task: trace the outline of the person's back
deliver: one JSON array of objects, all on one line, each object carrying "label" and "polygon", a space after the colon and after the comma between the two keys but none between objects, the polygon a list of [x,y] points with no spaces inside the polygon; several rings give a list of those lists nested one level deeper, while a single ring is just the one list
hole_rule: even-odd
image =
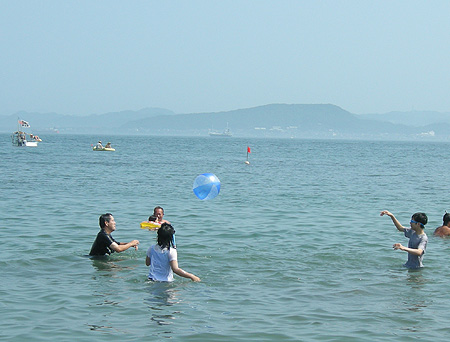
[{"label": "person's back", "polygon": [[163,222],[157,233],[157,244],[150,247],[147,252],[145,262],[147,266],[150,266],[149,271],[148,279],[152,281],[162,281],[169,282],[173,281],[173,272],[180,276],[191,279],[193,281],[200,281],[200,278],[192,274],[185,271],[178,267],[177,252],[174,242],[174,237],[175,229],[169,224]]},{"label": "person's back", "polygon": [[449,237],[450,235],[450,213],[445,213],[443,217],[443,225],[439,227],[434,231],[434,235],[440,237]]},{"label": "person's back", "polygon": [[170,261],[177,260],[177,252],[175,248],[162,248],[158,245],[152,245],[147,253],[149,256],[151,261],[150,265],[149,274],[148,278],[152,280],[158,281],[162,281],[173,282],[173,272],[170,265]]},{"label": "person's back", "polygon": [[442,226],[437,228],[436,229],[434,232],[434,236],[443,237],[441,238],[449,237],[450,235],[450,228],[446,226]]}]

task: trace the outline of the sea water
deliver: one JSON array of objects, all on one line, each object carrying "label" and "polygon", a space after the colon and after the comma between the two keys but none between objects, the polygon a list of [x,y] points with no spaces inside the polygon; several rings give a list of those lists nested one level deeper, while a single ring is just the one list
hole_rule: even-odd
[{"label": "sea water", "polygon": [[[0,137],[0,272],[0,339],[10,341],[109,341],[113,340],[234,341],[306,341],[447,340],[450,332],[447,318],[450,299],[447,293],[450,276],[450,240],[432,237],[433,229],[441,224],[444,211],[450,208],[449,198],[448,143],[292,140],[195,137],[47,135],[37,148],[11,147],[8,134]],[[155,206],[165,207],[165,217],[175,226],[180,267],[199,276],[203,281],[197,284],[179,276],[170,284],[147,282],[146,249],[155,242],[155,233],[140,229],[139,223],[147,219]],[[422,211],[430,216],[426,230],[429,240],[422,270],[413,271],[402,268],[408,254],[391,249],[395,242],[407,245],[407,239],[397,231],[389,218],[378,216],[382,209],[391,210],[406,227],[413,212]],[[100,260],[90,259],[87,255],[98,231],[98,216],[111,211],[117,223],[114,239],[124,242],[139,238],[141,246]],[[195,176],[206,172],[214,173],[221,180],[221,193],[213,200],[201,201],[191,192]],[[93,152],[91,146],[99,140],[112,142],[115,152]],[[247,146],[251,148],[250,165],[245,165]]]}]

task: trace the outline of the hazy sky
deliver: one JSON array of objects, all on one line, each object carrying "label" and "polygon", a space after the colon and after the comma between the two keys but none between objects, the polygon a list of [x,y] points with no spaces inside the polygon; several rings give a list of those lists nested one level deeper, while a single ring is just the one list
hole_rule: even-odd
[{"label": "hazy sky", "polygon": [[332,103],[354,113],[365,113],[418,110],[450,111],[450,1],[425,1],[303,0],[293,1],[273,0],[207,1],[65,0],[0,0],[0,115],[8,115],[20,110],[81,115],[150,107],[162,107],[181,113],[224,111],[273,103]]}]

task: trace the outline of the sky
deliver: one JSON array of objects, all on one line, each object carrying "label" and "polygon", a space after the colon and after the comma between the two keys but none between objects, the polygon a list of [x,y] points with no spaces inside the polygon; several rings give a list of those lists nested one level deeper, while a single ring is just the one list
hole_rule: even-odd
[{"label": "sky", "polygon": [[207,0],[203,1],[103,0],[5,0],[0,2],[0,115],[9,115],[20,111],[84,115],[156,107],[169,109],[177,113],[217,112],[276,103],[303,104],[333,104],[356,114],[419,110],[450,112],[450,1],[384,0],[371,1],[361,0]]}]

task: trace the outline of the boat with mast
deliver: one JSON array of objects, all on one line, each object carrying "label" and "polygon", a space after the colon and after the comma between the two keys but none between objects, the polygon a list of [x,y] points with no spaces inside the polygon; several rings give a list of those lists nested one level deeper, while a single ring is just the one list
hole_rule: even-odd
[{"label": "boat with mast", "polygon": [[38,146],[38,142],[39,142],[43,141],[36,135],[27,132],[26,133],[24,128],[30,128],[30,124],[26,121],[19,118],[18,119],[18,127],[16,132],[15,132],[11,135],[12,143],[14,146],[21,147],[36,147]]},{"label": "boat with mast", "polygon": [[232,134],[229,128],[227,123],[227,127],[223,132],[213,131],[215,130],[210,130],[208,134],[210,135],[208,136],[223,137],[231,137],[232,135]]}]

